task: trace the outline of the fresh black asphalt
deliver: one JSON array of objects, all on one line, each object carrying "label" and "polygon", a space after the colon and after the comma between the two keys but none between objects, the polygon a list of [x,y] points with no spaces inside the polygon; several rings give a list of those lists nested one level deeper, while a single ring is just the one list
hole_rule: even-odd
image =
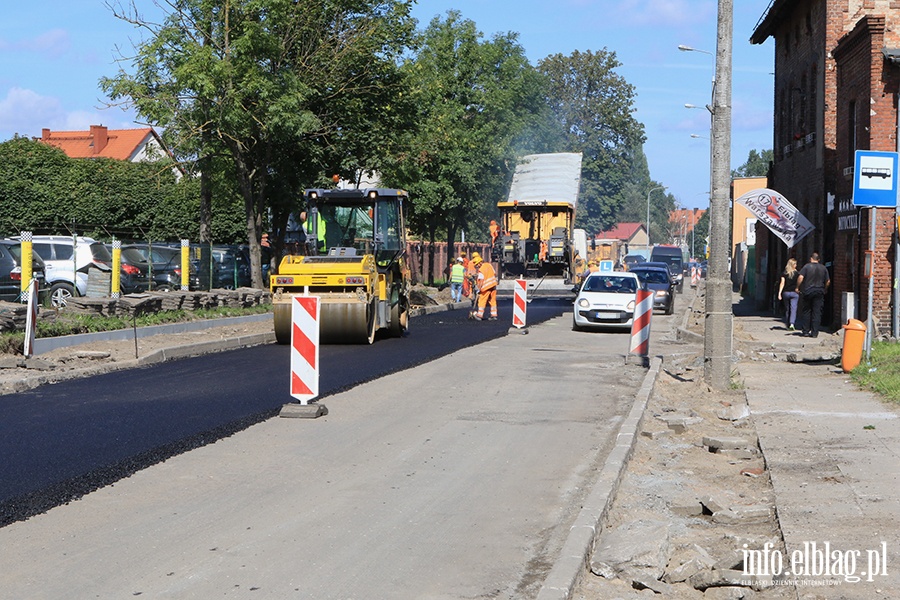
[{"label": "fresh black asphalt", "polygon": [[[22,393],[0,397],[0,527],[39,514],[178,454],[221,439],[277,414],[282,405],[289,401],[289,347],[266,345],[169,362],[140,369],[125,370],[33,389]],[[379,338],[374,345],[323,345],[320,349],[320,399],[387,374],[408,369],[453,352],[503,336],[510,328],[511,300],[500,300],[501,321],[469,321],[465,310],[438,312],[412,319],[410,333],[402,339]],[[571,302],[536,298],[528,307],[528,324],[533,325],[571,310]],[[440,390],[423,390],[422,402],[440,399]]]}]

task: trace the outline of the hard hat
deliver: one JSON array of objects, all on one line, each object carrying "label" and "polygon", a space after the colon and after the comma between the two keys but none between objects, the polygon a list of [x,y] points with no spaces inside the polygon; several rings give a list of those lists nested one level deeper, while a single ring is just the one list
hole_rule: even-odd
[{"label": "hard hat", "polygon": [[472,260],[476,265],[482,263],[483,261],[481,257],[481,256],[476,253],[475,255],[474,253]]},{"label": "hard hat", "polygon": [[480,260],[481,258],[480,254],[477,252],[473,252],[472,256],[472,260]]},{"label": "hard hat", "polygon": [[464,262],[463,258],[460,256],[461,257],[457,257],[456,261],[460,263]]}]

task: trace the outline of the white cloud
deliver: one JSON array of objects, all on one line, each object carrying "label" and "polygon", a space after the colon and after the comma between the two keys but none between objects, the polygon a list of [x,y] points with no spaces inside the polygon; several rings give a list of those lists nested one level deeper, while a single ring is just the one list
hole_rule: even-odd
[{"label": "white cloud", "polygon": [[66,131],[75,130],[88,130],[91,125],[105,125],[112,129],[133,128],[139,126],[134,123],[134,112],[129,110],[87,108],[87,109],[66,110],[59,98],[40,95],[32,90],[20,88],[10,88],[5,98],[0,99],[0,142],[9,139],[16,133],[22,136],[39,137],[43,128]]},{"label": "white cloud", "polygon": [[33,38],[20,41],[17,45],[21,49],[43,54],[50,57],[58,57],[68,52],[71,46],[71,42],[68,32],[62,29],[52,29]]},{"label": "white cloud", "polygon": [[33,37],[16,40],[0,39],[0,51],[6,52],[19,53],[23,52],[43,55],[49,58],[57,58],[69,52],[72,45],[68,31],[58,28],[43,32]]},{"label": "white cloud", "polygon": [[31,90],[19,88],[11,88],[4,99],[0,99],[0,138],[5,139],[11,137],[13,133],[32,136],[39,135],[42,127],[50,127],[64,121],[65,113],[58,98],[42,96]]}]

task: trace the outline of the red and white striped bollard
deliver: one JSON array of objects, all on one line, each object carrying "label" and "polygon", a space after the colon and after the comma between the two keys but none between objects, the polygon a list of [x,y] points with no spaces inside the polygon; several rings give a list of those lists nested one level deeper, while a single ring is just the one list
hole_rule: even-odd
[{"label": "red and white striped bollard", "polygon": [[653,306],[653,300],[654,292],[651,290],[645,290],[639,289],[636,294],[635,306],[633,316],[631,340],[631,344],[629,352],[629,356],[636,356],[640,357],[643,363],[648,363],[649,357],[649,347],[650,329]]},{"label": "red and white striped bollard", "polygon": [[516,279],[514,283],[513,325],[515,327],[520,329],[526,326],[526,315],[527,311],[526,292],[526,280],[522,279]]}]

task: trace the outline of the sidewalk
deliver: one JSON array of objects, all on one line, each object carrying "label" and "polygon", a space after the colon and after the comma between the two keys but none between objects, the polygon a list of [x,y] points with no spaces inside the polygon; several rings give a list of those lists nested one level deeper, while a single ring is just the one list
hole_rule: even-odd
[{"label": "sidewalk", "polygon": [[[798,598],[837,599],[900,598],[900,459],[900,407],[888,403],[869,392],[859,391],[836,362],[787,362],[791,359],[840,354],[843,333],[822,332],[816,339],[802,338],[786,330],[779,319],[735,305],[735,348],[742,360],[737,364],[738,380],[743,384],[776,495],[777,514],[787,550],[782,571],[794,573],[785,577],[796,581]],[[798,558],[798,565],[791,566],[791,557]],[[828,557],[826,568],[818,558]]]}]

